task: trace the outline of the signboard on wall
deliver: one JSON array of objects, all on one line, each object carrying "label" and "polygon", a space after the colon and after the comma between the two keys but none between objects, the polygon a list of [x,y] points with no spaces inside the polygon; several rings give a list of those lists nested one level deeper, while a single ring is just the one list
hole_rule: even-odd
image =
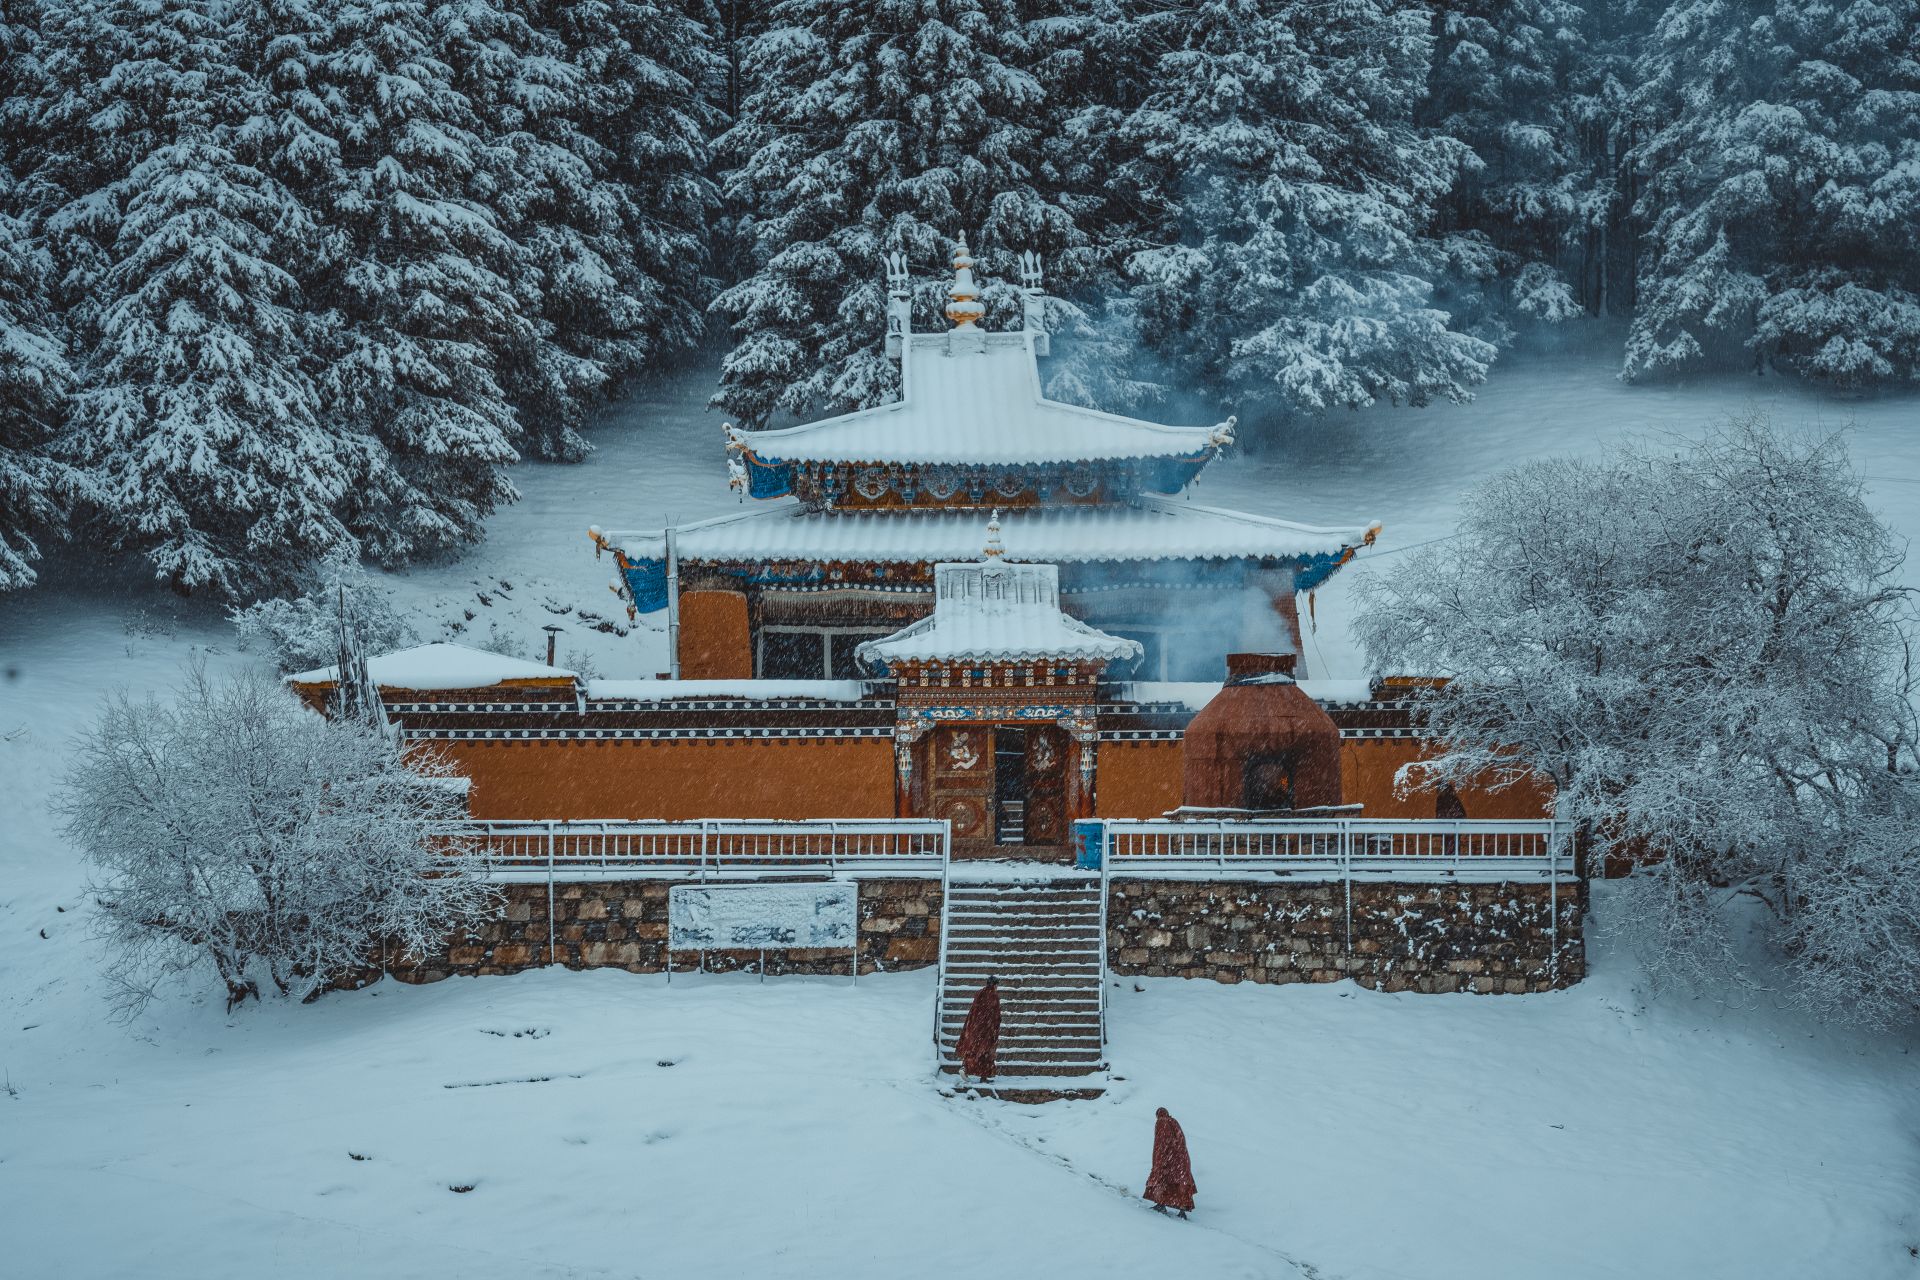
[{"label": "signboard on wall", "polygon": [[760,950],[790,948],[854,948],[858,939],[858,885],[850,883],[806,884],[678,885],[669,890],[669,948],[675,950]]}]

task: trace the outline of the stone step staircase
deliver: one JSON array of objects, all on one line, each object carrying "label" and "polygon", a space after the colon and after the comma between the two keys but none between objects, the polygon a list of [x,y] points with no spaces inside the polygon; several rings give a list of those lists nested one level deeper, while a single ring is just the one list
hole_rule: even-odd
[{"label": "stone step staircase", "polygon": [[995,1094],[1024,1101],[1097,1096],[1103,1090],[1106,1067],[1102,1019],[1103,921],[1099,878],[1088,876],[1030,882],[954,881],[948,887],[942,914],[943,955],[937,1024],[940,1069],[951,1076],[960,1073],[955,1047],[972,1000],[990,975],[999,979],[1002,1017]]}]

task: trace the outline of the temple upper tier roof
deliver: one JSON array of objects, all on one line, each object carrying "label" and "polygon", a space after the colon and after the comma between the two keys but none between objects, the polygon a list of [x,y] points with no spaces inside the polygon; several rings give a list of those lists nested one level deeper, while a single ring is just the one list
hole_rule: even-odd
[{"label": "temple upper tier roof", "polygon": [[893,403],[795,427],[735,434],[763,463],[804,462],[1024,465],[1115,460],[1203,458],[1231,439],[1229,425],[1182,427],[1161,425],[1050,400],[1041,393],[1032,332],[982,333],[971,338],[955,333],[909,334],[904,345],[902,398]]},{"label": "temple upper tier roof", "polygon": [[956,253],[947,315],[956,327],[937,333],[912,333],[905,259],[890,257],[887,351],[901,362],[901,396],[891,403],[793,427],[752,431],[725,428],[732,485],[760,499],[795,495],[814,508],[915,508],[1045,505],[1120,501],[1142,492],[1177,494],[1233,439],[1234,419],[1209,426],[1168,426],[1052,400],[1043,394],[1037,360],[1049,351],[1037,257],[1023,254],[1024,313],[1020,329],[990,333],[978,323],[984,314],[964,240]]}]

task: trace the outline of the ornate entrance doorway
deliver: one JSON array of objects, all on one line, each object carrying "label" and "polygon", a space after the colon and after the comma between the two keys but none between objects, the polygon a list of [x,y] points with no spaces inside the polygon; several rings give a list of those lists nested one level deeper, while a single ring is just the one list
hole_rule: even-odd
[{"label": "ornate entrance doorway", "polygon": [[952,822],[954,851],[963,855],[1054,854],[1065,850],[1073,797],[1069,767],[1077,751],[1071,735],[1055,724],[970,723],[938,726],[925,740],[922,774],[926,778],[925,815]]}]

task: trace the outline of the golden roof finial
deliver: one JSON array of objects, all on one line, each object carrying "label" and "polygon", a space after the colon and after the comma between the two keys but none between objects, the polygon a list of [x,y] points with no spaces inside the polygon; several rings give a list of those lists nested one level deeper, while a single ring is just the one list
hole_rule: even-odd
[{"label": "golden roof finial", "polygon": [[963,233],[953,256],[954,278],[949,291],[950,301],[945,310],[946,317],[960,330],[972,329],[984,315],[985,307],[978,301],[979,289],[972,272],[974,261],[968,251],[965,237]]}]

